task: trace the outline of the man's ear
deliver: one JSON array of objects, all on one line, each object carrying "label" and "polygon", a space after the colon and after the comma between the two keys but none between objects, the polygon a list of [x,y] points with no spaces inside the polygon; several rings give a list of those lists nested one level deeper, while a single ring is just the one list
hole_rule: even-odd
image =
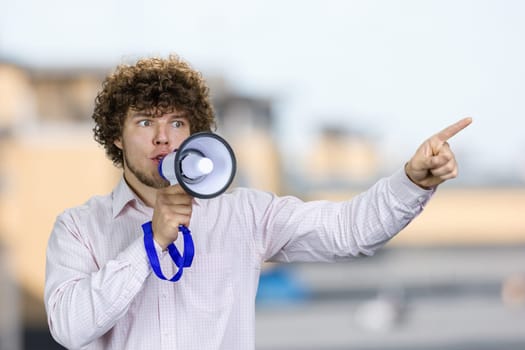
[{"label": "man's ear", "polygon": [[113,144],[118,148],[121,150],[123,149],[122,144],[121,138],[119,136],[119,138],[114,140]]}]

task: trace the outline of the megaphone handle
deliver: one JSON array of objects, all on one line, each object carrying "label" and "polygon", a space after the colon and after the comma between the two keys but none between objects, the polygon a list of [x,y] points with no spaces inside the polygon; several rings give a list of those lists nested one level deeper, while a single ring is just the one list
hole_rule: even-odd
[{"label": "megaphone handle", "polygon": [[190,230],[183,225],[179,225],[179,230],[182,232],[184,241],[184,253],[182,257],[176,247],[172,242],[168,247],[168,251],[173,261],[178,268],[177,272],[173,277],[168,280],[162,272],[157,254],[154,245],[152,225],[151,220],[142,225],[142,227],[144,234],[144,242],[147,255],[152,268],[154,272],[160,279],[176,282],[181,278],[185,267],[190,267],[192,263],[194,254],[194,246]]}]

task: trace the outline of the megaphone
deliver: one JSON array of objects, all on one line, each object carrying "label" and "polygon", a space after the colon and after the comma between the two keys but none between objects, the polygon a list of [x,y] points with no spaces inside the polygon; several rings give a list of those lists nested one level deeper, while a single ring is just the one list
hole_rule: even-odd
[{"label": "megaphone", "polygon": [[223,193],[231,184],[235,175],[236,169],[236,161],[234,153],[229,144],[221,137],[213,133],[207,132],[200,132],[192,135],[185,140],[178,149],[164,157],[159,164],[159,174],[172,185],[179,184],[189,194],[194,197],[201,198],[213,198]]},{"label": "megaphone", "polygon": [[[179,184],[188,194],[198,198],[211,198],[222,194],[230,185],[233,180],[236,170],[236,160],[232,149],[226,141],[218,135],[207,132],[201,132],[192,135],[183,141],[178,149],[164,157],[159,164],[158,170],[160,175],[172,185]],[[150,221],[142,225],[144,233],[144,242],[147,255],[154,273],[161,279],[176,282],[181,278],[184,269],[191,266],[194,255],[194,245],[190,230],[183,225],[179,225],[179,230],[183,233],[184,245],[184,255],[180,254],[176,246],[172,243],[167,247],[172,260],[179,269],[175,275],[168,280],[162,272],[154,244],[152,222]]]}]

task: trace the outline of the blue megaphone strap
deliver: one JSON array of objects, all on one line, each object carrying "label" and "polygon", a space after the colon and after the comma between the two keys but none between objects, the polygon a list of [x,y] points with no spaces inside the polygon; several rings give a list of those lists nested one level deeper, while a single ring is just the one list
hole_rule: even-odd
[{"label": "blue megaphone strap", "polygon": [[154,244],[152,225],[151,221],[143,223],[142,227],[144,234],[144,244],[149,261],[154,272],[160,279],[176,282],[181,278],[185,267],[190,267],[192,263],[194,254],[194,246],[190,230],[186,227],[182,225],[178,226],[183,235],[184,245],[184,252],[182,257],[175,245],[172,242],[168,247],[168,251],[173,261],[178,268],[177,273],[172,278],[167,279],[162,272],[160,265],[159,259],[156,252]]}]

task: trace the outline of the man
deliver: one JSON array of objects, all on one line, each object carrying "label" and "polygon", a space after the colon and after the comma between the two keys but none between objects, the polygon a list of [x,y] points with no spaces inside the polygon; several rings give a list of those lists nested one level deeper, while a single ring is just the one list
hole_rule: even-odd
[{"label": "man", "polygon": [[[123,168],[123,178],[111,194],[92,198],[82,206],[67,210],[58,217],[48,244],[46,274],[45,302],[51,333],[58,342],[69,348],[102,349],[254,349],[255,299],[261,265],[266,261],[284,262],[301,261],[340,261],[364,254],[371,255],[419,214],[439,184],[457,175],[457,165],[447,140],[472,122],[469,118],[461,120],[425,141],[403,168],[350,201],[338,203],[323,201],[305,202],[293,197],[280,197],[260,191],[240,188],[211,199],[192,198],[177,185],[171,187],[158,173],[158,164],[164,156],[178,147],[192,133],[212,130],[214,119],[207,88],[202,76],[176,55],[165,59],[144,59],[131,66],[121,66],[105,80],[94,109],[95,137],[115,164]],[[178,271],[165,249],[173,242],[180,246],[179,224],[191,228],[195,247],[195,259],[176,284],[162,280],[153,274],[145,249],[141,225],[150,220],[155,246],[163,272],[170,276]]]}]

